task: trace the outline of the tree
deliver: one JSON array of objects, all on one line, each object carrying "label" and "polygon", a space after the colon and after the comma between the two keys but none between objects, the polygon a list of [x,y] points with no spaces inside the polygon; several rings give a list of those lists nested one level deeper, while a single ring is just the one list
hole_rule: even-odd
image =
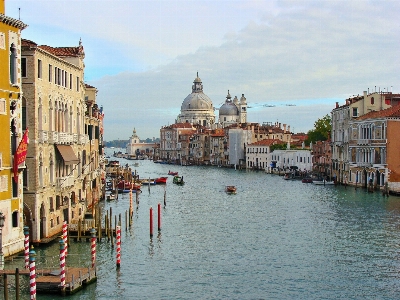
[{"label": "tree", "polygon": [[310,142],[323,141],[327,140],[330,138],[331,128],[332,128],[331,121],[331,117],[327,114],[322,118],[318,119],[314,124],[314,129],[311,130],[307,132],[307,138],[306,143],[310,145]]}]

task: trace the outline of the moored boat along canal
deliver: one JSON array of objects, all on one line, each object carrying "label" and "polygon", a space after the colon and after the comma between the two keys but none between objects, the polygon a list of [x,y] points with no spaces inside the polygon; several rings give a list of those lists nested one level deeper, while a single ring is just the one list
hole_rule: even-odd
[{"label": "moored boat along canal", "polygon": [[[169,176],[166,186],[166,207],[162,209],[162,230],[157,232],[157,203],[164,203],[164,185],[142,186],[138,207],[135,206],[132,229],[125,230],[125,211],[129,209],[129,194],[119,195],[119,200],[101,203],[103,213],[111,207],[114,215],[122,213],[122,234],[121,267],[116,269],[116,248],[106,241],[97,244],[97,282],[88,286],[68,299],[78,299],[394,299],[400,296],[400,198],[392,196],[384,197],[379,193],[367,193],[365,189],[351,187],[314,185],[295,180],[288,181],[279,176],[259,172],[209,167],[190,167],[156,164],[150,161],[138,161],[139,165],[134,167],[133,162],[121,159],[121,165],[130,164],[142,178],[166,176],[169,170],[178,172],[185,179],[185,185],[181,186],[172,183],[173,176]],[[70,242],[67,266],[87,266],[91,263],[90,242]],[[59,252],[58,242],[37,249],[37,268],[57,265]],[[22,289],[20,299],[29,299],[28,279],[21,278]],[[149,207],[154,209],[154,236],[150,239],[149,228]],[[7,269],[23,268],[23,260],[6,261]],[[224,188],[230,184],[237,188],[237,194],[227,194]],[[59,296],[38,294],[38,299],[59,299]],[[9,298],[14,300],[12,286]]]}]

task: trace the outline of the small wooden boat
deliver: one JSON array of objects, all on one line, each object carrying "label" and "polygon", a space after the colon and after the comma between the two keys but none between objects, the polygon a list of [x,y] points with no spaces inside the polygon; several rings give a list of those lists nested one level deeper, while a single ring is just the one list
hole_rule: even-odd
[{"label": "small wooden boat", "polygon": [[235,186],[226,186],[225,188],[225,192],[227,192],[229,194],[236,194],[237,189],[236,188]]},{"label": "small wooden boat", "polygon": [[306,177],[302,179],[302,183],[313,183],[313,181],[311,177]]},{"label": "small wooden boat", "polygon": [[181,177],[176,175],[175,177],[174,175],[173,182],[173,183],[178,185],[182,185],[184,184],[183,177],[182,175]]},{"label": "small wooden boat", "polygon": [[156,184],[155,179],[144,179],[140,181],[141,185],[154,185]]},{"label": "small wooden boat", "polygon": [[109,193],[111,194],[107,195],[106,199],[108,200],[106,201],[111,201],[115,200],[115,194],[113,193]]},{"label": "small wooden boat", "polygon": [[154,180],[156,184],[166,184],[168,177],[158,177],[160,178],[155,178]]},{"label": "small wooden boat", "polygon": [[169,171],[168,174],[169,175],[177,176],[178,174],[178,172],[175,172]]}]

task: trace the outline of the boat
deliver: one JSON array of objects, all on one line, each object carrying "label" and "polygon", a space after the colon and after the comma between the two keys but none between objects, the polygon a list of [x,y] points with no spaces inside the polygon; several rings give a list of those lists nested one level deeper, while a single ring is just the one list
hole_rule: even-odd
[{"label": "boat", "polygon": [[180,176],[182,177],[175,175],[173,179],[173,183],[178,185],[182,185],[184,184],[183,177],[184,176]]},{"label": "boat", "polygon": [[305,177],[302,179],[302,183],[313,183],[313,179],[310,177]]},{"label": "boat", "polygon": [[236,188],[235,186],[226,186],[225,188],[225,192],[227,192],[229,194],[236,194],[237,189]]},{"label": "boat", "polygon": [[168,174],[169,175],[177,176],[178,174],[178,172],[175,172],[169,171]]},{"label": "boat", "polygon": [[106,199],[107,197],[107,201],[111,201],[115,200],[115,194],[113,193],[109,193],[111,194],[107,195]]},{"label": "boat", "polygon": [[318,180],[313,180],[313,182],[312,183],[316,185],[334,185],[335,183],[334,181]]},{"label": "boat", "polygon": [[293,179],[293,174],[291,173],[285,173],[285,175],[283,177],[284,180],[289,180]]},{"label": "boat", "polygon": [[155,179],[142,179],[144,180],[140,180],[141,185],[154,185],[156,184]]},{"label": "boat", "polygon": [[158,177],[160,178],[155,178],[154,180],[156,184],[166,184],[168,177]]},{"label": "boat", "polygon": [[118,190],[128,190],[133,189],[131,190],[136,190],[141,188],[141,184],[139,183],[132,183],[128,181],[122,180],[120,180],[117,186]]}]

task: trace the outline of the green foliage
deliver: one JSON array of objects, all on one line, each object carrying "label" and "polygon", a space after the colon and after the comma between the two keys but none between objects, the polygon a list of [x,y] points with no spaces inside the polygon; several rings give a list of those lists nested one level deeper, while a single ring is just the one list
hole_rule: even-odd
[{"label": "green foliage", "polygon": [[328,140],[330,136],[332,126],[331,123],[331,118],[329,115],[325,115],[324,117],[317,120],[314,124],[314,129],[311,130],[307,132],[307,136],[306,144],[310,144],[310,142],[323,141]]},{"label": "green foliage", "polygon": [[270,146],[270,151],[273,152],[275,150],[286,150],[287,148],[287,144],[283,143],[279,143],[281,144],[274,144]]}]

